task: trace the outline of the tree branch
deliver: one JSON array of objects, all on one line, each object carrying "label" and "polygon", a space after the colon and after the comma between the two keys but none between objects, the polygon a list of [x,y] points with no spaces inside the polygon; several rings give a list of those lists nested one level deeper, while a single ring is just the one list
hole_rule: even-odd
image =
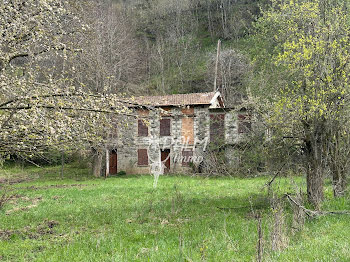
[{"label": "tree branch", "polygon": [[338,211],[319,211],[311,210],[306,208],[295,200],[296,199],[293,199],[291,195],[287,193],[285,196],[290,202],[302,210],[308,217],[313,218],[318,216],[331,215],[350,215],[350,211],[346,210]]}]

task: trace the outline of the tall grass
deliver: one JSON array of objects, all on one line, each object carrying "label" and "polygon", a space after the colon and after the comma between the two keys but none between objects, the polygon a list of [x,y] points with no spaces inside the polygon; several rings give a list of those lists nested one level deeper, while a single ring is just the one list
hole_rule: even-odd
[{"label": "tall grass", "polygon": [[[68,167],[63,180],[59,178],[59,167],[41,169],[32,168],[27,170],[7,169],[7,174],[15,175],[18,171],[25,173],[29,181],[11,185],[11,194],[17,195],[0,210],[0,260],[7,261],[254,261],[256,256],[257,236],[257,221],[252,213],[259,212],[262,216],[262,227],[264,238],[264,261],[350,261],[350,237],[349,216],[326,216],[307,222],[302,231],[290,237],[288,248],[272,253],[269,241],[271,220],[269,203],[266,199],[267,193],[263,186],[268,178],[240,179],[218,178],[214,179],[180,176],[160,176],[157,188],[153,189],[153,180],[151,176],[127,176],[104,179],[94,179],[89,177],[86,170]],[[349,198],[335,200],[329,195],[324,207],[330,209],[349,209]],[[286,177],[277,181],[281,192],[287,191],[294,186]],[[297,183],[301,184],[301,178],[297,178]],[[2,170],[0,177],[5,176]]]}]

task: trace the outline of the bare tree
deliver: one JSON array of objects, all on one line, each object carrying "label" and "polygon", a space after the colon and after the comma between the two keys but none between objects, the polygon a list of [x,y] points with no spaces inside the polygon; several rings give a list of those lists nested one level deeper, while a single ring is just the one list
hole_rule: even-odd
[{"label": "bare tree", "polygon": [[62,147],[83,147],[92,142],[99,143],[103,140],[102,131],[109,128],[109,114],[127,114],[128,110],[117,95],[107,95],[103,93],[93,93],[86,87],[86,83],[78,81],[73,77],[75,68],[70,63],[71,59],[82,52],[82,46],[75,40],[87,32],[87,25],[83,23],[79,15],[80,3],[55,0],[40,1],[31,0],[27,1],[7,1],[0,4],[0,24],[2,36],[0,40],[0,88],[0,153],[2,157],[11,154],[23,154],[31,156],[52,147],[62,151]]},{"label": "bare tree", "polygon": [[[234,105],[242,101],[242,97],[246,94],[245,85],[245,81],[251,68],[248,59],[243,55],[237,51],[233,49],[226,50],[222,50],[218,59],[218,70],[217,85],[219,90],[221,91],[226,103],[226,106]],[[214,74],[214,70],[216,62],[216,57],[213,55],[211,55],[209,62],[207,66],[208,82],[213,82]]]},{"label": "bare tree", "polygon": [[80,81],[87,83],[93,92],[116,93],[128,93],[138,91],[135,90],[143,76],[144,68],[144,62],[142,51],[127,13],[123,8],[111,1],[91,1],[84,9],[83,21],[89,26],[89,33],[81,36],[79,40],[85,49],[75,57],[73,63]]}]

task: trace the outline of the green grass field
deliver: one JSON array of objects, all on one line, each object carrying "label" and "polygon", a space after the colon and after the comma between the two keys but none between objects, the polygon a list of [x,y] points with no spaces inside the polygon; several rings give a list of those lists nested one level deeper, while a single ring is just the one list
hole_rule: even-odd
[{"label": "green grass field", "polygon": [[[69,178],[59,179],[59,168],[31,168],[22,170],[13,168],[1,171],[0,176],[3,185],[10,181],[18,182],[9,186],[2,187],[1,191],[7,190],[7,195],[13,195],[0,211],[0,261],[254,261],[256,256],[257,236],[257,221],[254,217],[254,212],[261,212],[263,217],[264,249],[264,261],[350,261],[350,216],[326,216],[308,221],[302,231],[294,235],[288,230],[289,245],[280,252],[271,252],[270,236],[272,216],[267,198],[267,189],[262,189],[269,177],[245,179],[231,178],[206,178],[182,176],[161,176],[157,188],[153,189],[153,178],[149,176],[127,176],[104,179],[94,179],[87,176],[87,170],[71,167],[66,171]],[[326,192],[327,198],[323,209],[350,209],[348,197],[335,200],[331,197],[331,189],[328,185]],[[290,179],[284,178],[275,181],[281,192],[293,191],[294,186]],[[303,185],[303,178],[294,178],[297,184]],[[291,212],[287,203],[287,214]]]}]

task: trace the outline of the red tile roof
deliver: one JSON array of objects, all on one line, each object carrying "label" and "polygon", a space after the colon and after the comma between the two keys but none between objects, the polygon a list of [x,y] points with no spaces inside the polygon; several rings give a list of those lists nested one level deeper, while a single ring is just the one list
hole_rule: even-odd
[{"label": "red tile roof", "polygon": [[216,93],[217,92],[208,92],[206,93],[201,93],[179,94],[170,95],[156,96],[146,96],[134,97],[131,102],[139,105],[158,106],[174,106],[197,105],[207,105],[211,104],[211,101]]}]

